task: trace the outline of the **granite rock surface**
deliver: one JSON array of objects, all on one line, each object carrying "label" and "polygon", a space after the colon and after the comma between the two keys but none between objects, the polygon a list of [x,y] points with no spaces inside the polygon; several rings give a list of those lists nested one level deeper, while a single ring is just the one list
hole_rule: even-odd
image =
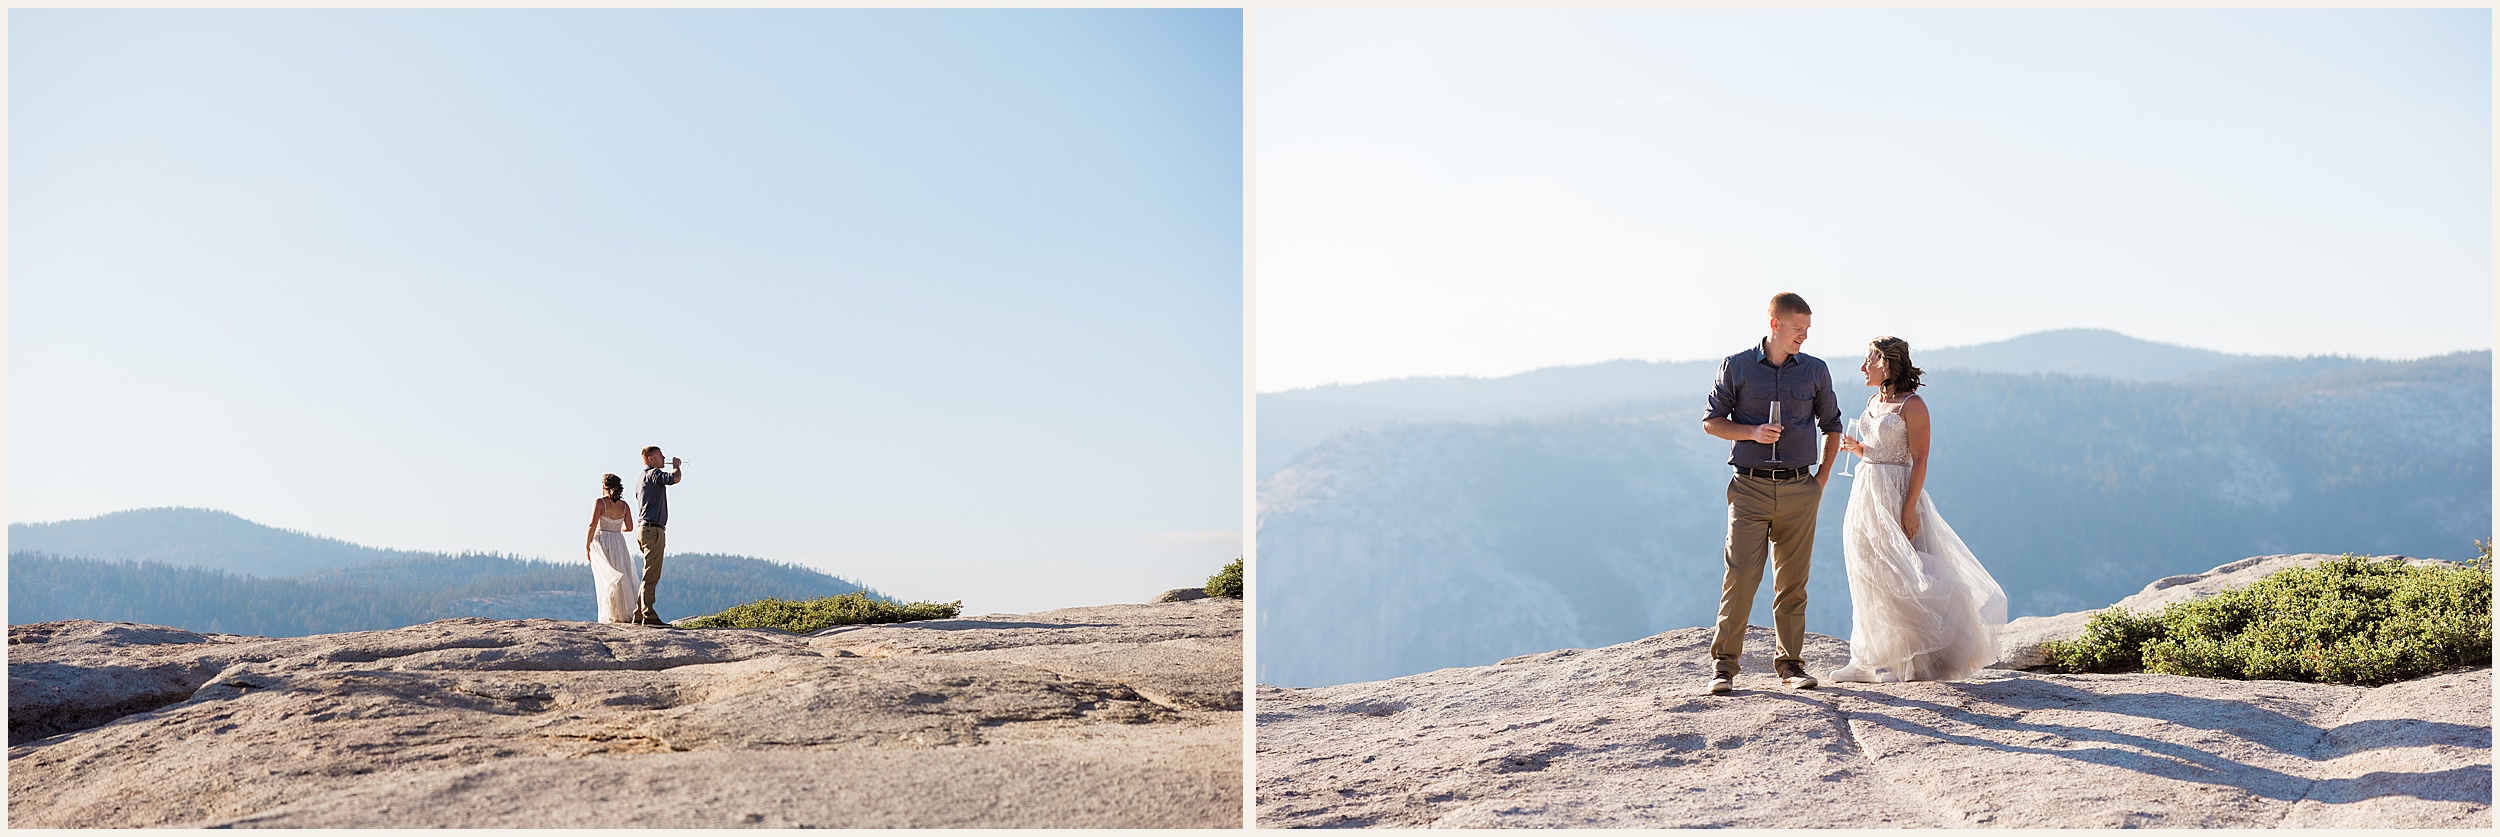
[{"label": "granite rock surface", "polygon": [[[2374,688],[2271,681],[2229,681],[2154,674],[2074,675],[1991,669],[1959,682],[1829,683],[1808,691],[1783,688],[1771,674],[1771,632],[1750,628],[1734,693],[1708,695],[1710,628],[1686,628],[1600,649],[1568,649],[1387,680],[1308,689],[1260,688],[1257,697],[1257,818],[1261,826],[1858,828],[1863,827],[2456,827],[2491,828],[2491,670],[2487,665]],[[2245,566],[2166,582],[2146,592],[2182,598],[2254,579],[2242,573],[2291,562],[2254,559]],[[1836,637],[1807,634],[1808,669],[1820,675],[1847,662],[1847,644]]]},{"label": "granite rock surface", "polygon": [[10,627],[10,827],[1238,827],[1241,807],[1241,603],[1217,599],[835,628],[805,637],[758,629],[689,630],[548,620],[449,619],[393,630],[276,639],[202,634],[152,626],[71,621]]}]

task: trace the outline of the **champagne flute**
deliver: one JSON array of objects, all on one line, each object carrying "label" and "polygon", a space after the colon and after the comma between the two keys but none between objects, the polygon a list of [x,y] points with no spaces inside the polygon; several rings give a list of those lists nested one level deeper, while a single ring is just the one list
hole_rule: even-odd
[{"label": "champagne flute", "polygon": [[[1855,476],[1850,465],[1855,456],[1845,448],[1839,452],[1837,466],[1833,472],[1836,476],[1851,477]],[[1857,428],[1858,420],[1853,418],[1846,427],[1846,434],[1853,437],[1858,437]]]},{"label": "champagne flute", "polygon": [[[1774,398],[1769,405],[1769,424],[1776,426],[1781,424],[1781,400]],[[1778,449],[1778,444],[1775,440],[1771,445],[1772,449],[1768,462],[1772,464],[1777,464],[1781,462]]]}]

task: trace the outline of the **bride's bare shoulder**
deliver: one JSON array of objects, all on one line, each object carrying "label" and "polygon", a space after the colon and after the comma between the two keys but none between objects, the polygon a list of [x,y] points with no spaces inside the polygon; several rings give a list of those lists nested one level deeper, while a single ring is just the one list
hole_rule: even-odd
[{"label": "bride's bare shoulder", "polygon": [[1928,409],[1922,396],[1916,393],[1911,393],[1904,398],[1900,411],[1905,417],[1914,415],[1924,418],[1928,413]]}]

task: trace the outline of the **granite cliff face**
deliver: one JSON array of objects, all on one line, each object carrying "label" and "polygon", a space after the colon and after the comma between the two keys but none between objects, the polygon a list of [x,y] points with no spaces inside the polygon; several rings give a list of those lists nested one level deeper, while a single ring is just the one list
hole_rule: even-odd
[{"label": "granite cliff face", "polygon": [[392,630],[280,639],[204,634],[140,625],[70,621],[10,627],[10,827],[294,826],[317,827],[1237,827],[1240,817],[1240,602],[1215,599],[840,628],[802,637],[761,630],[679,630],[547,620],[450,619]]},{"label": "granite cliff face", "polygon": [[[2268,681],[2240,682],[2152,674],[2068,675],[1998,669],[1962,681],[1782,688],[1770,674],[1771,633],[1755,627],[1734,694],[1708,696],[1710,629],[1689,627],[1594,650],[1567,649],[1387,680],[1309,689],[1262,688],[1258,694],[1257,815],[1262,826],[1848,827],[2491,827],[2491,670],[2483,666],[2375,688]],[[2325,557],[2293,554],[2237,561],[2207,573],[2163,579],[2127,601],[2139,609],[2250,583],[2268,571]],[[2081,630],[2085,613],[2009,625],[2009,656]],[[1806,663],[1819,674],[1847,661],[1845,641],[1809,633]]]}]

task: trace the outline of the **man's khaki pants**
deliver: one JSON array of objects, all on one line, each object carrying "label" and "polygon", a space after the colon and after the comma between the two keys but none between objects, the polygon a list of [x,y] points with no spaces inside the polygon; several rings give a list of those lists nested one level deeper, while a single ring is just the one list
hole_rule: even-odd
[{"label": "man's khaki pants", "polygon": [[638,621],[658,621],[655,608],[656,592],[662,571],[665,541],[664,527],[646,524],[639,527],[638,540],[644,557],[638,610],[635,615]]},{"label": "man's khaki pants", "polygon": [[1774,590],[1773,623],[1776,636],[1775,669],[1786,669],[1792,663],[1801,668],[1806,592],[1821,486],[1813,476],[1800,476],[1782,482],[1736,473],[1728,486],[1729,521],[1725,546],[1725,576],[1711,652],[1716,674],[1732,677],[1737,671],[1750,609],[1762,578],[1766,556],[1771,558]]}]

